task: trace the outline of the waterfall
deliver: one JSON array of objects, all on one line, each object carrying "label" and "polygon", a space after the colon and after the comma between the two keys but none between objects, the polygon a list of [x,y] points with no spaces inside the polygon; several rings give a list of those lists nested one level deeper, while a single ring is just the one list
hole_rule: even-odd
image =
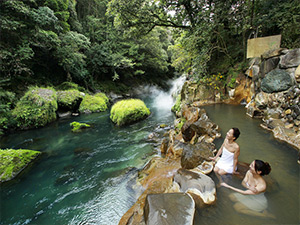
[{"label": "waterfall", "polygon": [[152,91],[152,93],[154,97],[153,107],[157,108],[157,109],[165,111],[167,110],[171,110],[172,107],[175,103],[176,98],[178,94],[179,94],[184,83],[186,79],[186,76],[183,75],[178,78],[169,82],[171,87],[171,89],[167,92],[154,88]]}]

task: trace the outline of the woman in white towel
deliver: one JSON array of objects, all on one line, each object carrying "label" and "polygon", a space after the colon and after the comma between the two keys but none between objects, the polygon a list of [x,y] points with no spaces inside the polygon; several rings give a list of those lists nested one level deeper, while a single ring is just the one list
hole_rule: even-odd
[{"label": "woman in white towel", "polygon": [[223,186],[238,192],[230,195],[231,200],[237,203],[233,207],[238,211],[250,215],[262,216],[275,217],[266,211],[267,207],[267,200],[264,194],[266,187],[266,183],[262,176],[269,174],[271,170],[269,163],[258,160],[254,160],[250,165],[249,169],[246,174],[241,184],[248,189],[242,190],[238,188],[231,186],[224,182],[221,183],[221,186]]},{"label": "woman in white towel", "polygon": [[215,157],[209,157],[214,161],[222,154],[220,158],[217,162],[214,168],[214,172],[218,175],[224,175],[228,173],[232,174],[233,173],[237,173],[237,169],[238,157],[240,153],[240,149],[238,144],[235,142],[239,136],[240,132],[238,128],[231,128],[227,133],[224,141],[222,145],[218,151]]}]

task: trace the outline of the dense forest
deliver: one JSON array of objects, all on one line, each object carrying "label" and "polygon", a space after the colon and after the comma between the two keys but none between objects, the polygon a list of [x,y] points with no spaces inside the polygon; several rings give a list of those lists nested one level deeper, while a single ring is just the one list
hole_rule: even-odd
[{"label": "dense forest", "polygon": [[3,125],[4,115],[14,107],[17,99],[31,86],[56,86],[66,81],[73,82],[92,92],[98,90],[103,91],[126,92],[130,86],[142,83],[151,83],[164,86],[166,81],[177,73],[188,73],[192,79],[199,80],[219,73],[225,78],[232,69],[242,69],[246,59],[246,44],[248,38],[282,34],[281,47],[290,48],[300,47],[300,2],[296,0],[206,0],[202,1],[184,0],[175,1],[169,0],[38,0],[1,0],[0,5],[0,27],[1,31],[0,50],[1,69],[0,90],[0,125]]}]

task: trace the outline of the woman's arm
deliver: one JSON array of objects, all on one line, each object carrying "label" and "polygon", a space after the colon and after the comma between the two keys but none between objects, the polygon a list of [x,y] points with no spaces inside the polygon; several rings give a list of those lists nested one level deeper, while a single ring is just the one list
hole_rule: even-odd
[{"label": "woman's arm", "polygon": [[221,155],[223,150],[223,146],[225,145],[225,140],[227,139],[225,139],[222,145],[219,149],[215,157],[209,157],[210,159],[214,161]]},{"label": "woman's arm", "polygon": [[234,154],[233,170],[233,173],[235,174],[239,173],[235,171],[237,171],[237,168],[238,158],[240,154],[240,150],[239,146],[238,146]]},{"label": "woman's arm", "polygon": [[249,188],[249,184],[248,183],[249,179],[249,175],[250,171],[248,170],[246,173],[246,174],[242,182],[242,184],[245,188]]},{"label": "woman's arm", "polygon": [[247,195],[251,195],[258,194],[249,189],[247,190],[242,190],[229,185],[223,182],[219,185],[226,187],[242,194]]}]

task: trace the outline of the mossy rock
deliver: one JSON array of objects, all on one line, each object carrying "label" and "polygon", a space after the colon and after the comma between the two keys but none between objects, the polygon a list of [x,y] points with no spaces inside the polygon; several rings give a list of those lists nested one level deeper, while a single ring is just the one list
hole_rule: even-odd
[{"label": "mossy rock", "polygon": [[103,93],[97,93],[97,94],[92,96],[87,94],[86,95],[83,99],[80,105],[79,110],[82,113],[89,113],[106,111],[108,108],[108,100],[107,96]]},{"label": "mossy rock", "polygon": [[119,101],[113,105],[111,111],[110,115],[110,119],[119,126],[120,126],[132,123],[143,119],[150,115],[150,110],[148,109],[143,101],[138,99],[130,99],[126,100],[123,100]]},{"label": "mossy rock", "polygon": [[13,110],[12,114],[15,118],[17,122],[17,126],[22,129],[42,127],[51,122],[56,120],[56,112],[58,107],[57,102],[57,98],[56,91],[52,88],[42,88],[36,87],[34,88],[30,88],[20,100],[16,106]]},{"label": "mossy rock", "polygon": [[42,153],[38,151],[37,151],[21,149],[16,150],[14,149],[0,149],[0,183],[11,180],[12,179],[16,176],[35,159]]},{"label": "mossy rock", "polygon": [[86,128],[89,128],[90,126],[89,124],[76,122],[72,122],[73,123],[70,123],[71,128],[72,126],[72,132],[79,132]]},{"label": "mossy rock", "polygon": [[75,89],[71,89],[69,90],[61,91],[57,91],[57,99],[58,107],[59,109],[72,110],[76,110],[78,109],[81,102],[84,97],[85,94]]}]

